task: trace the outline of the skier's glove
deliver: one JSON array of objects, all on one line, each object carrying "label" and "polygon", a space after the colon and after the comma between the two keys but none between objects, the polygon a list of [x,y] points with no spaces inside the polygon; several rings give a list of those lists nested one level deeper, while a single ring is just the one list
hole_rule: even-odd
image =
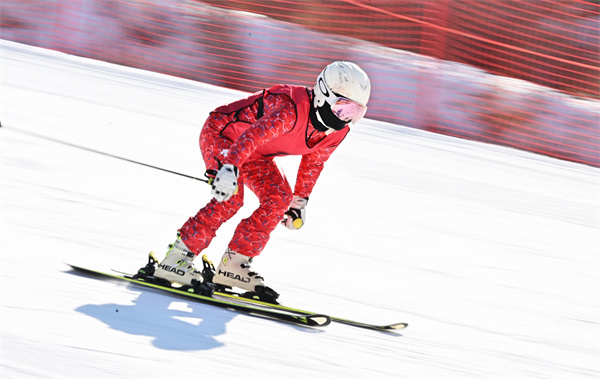
[{"label": "skier's glove", "polygon": [[285,214],[281,224],[288,228],[292,230],[296,230],[300,229],[303,225],[305,221],[306,217],[305,212],[306,214],[305,208],[308,202],[308,198],[304,198],[294,195],[289,210]]},{"label": "skier's glove", "polygon": [[230,164],[224,164],[220,168],[211,184],[212,188],[211,193],[217,201],[221,202],[229,200],[232,196],[236,194],[238,190],[238,180],[239,172],[237,166]]}]

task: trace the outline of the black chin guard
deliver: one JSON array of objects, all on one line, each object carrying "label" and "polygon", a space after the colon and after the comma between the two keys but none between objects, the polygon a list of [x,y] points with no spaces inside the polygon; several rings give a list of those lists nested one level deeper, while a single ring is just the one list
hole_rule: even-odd
[{"label": "black chin guard", "polygon": [[347,124],[347,122],[341,120],[336,116],[334,115],[328,102],[325,102],[323,106],[315,108],[315,110],[318,114],[325,125],[325,126],[333,129],[337,131],[342,130]]}]

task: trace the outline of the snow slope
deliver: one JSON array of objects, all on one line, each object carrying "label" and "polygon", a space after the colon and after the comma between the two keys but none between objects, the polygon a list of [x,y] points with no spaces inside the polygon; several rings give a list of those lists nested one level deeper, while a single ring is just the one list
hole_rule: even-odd
[{"label": "snow slope", "polygon": [[[199,129],[211,108],[242,96],[234,91],[2,41],[1,124],[1,378],[381,378],[485,377],[490,378],[586,378],[599,376],[599,169],[500,147],[461,140],[368,120],[357,126],[328,163],[309,203],[307,225],[300,231],[276,230],[269,245],[254,265],[282,295],[282,301],[295,306],[342,317],[382,323],[403,321],[411,325],[398,336],[333,324],[319,331],[283,324],[74,274],[63,262],[78,263],[101,269],[135,270],[144,264],[149,249],[163,255],[177,228],[211,198],[207,186],[197,181],[76,147],[84,147],[195,176],[205,171],[197,145]],[[224,227],[206,253],[214,260],[219,258],[237,222],[257,206],[256,200],[249,193],[245,208]],[[290,158],[279,161],[291,181],[299,160]]]}]

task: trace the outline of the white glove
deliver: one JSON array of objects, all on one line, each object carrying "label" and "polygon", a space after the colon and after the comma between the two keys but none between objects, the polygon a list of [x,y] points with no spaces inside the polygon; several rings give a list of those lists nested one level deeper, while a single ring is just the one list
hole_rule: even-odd
[{"label": "white glove", "polygon": [[296,230],[300,229],[303,225],[305,221],[306,217],[306,213],[305,208],[308,202],[308,198],[304,198],[294,195],[291,203],[290,208],[285,214],[281,224],[288,228],[292,230]]},{"label": "white glove", "polygon": [[230,164],[224,164],[217,173],[212,183],[212,189],[211,193],[217,201],[221,202],[229,200],[233,195],[237,193],[238,187],[237,181],[239,174],[238,168],[234,165]]}]

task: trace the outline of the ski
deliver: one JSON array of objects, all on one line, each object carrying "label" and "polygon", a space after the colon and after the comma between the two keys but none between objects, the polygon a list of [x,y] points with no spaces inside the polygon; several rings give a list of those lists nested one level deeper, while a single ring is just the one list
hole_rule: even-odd
[{"label": "ski", "polygon": [[[230,291],[225,292],[219,289],[213,290],[208,293],[200,294],[193,291],[193,289],[184,290],[146,281],[138,276],[112,269],[115,274],[106,273],[71,265],[74,269],[92,274],[110,277],[115,279],[124,280],[137,284],[162,290],[185,297],[192,298],[196,301],[218,305],[225,307],[230,306],[249,313],[258,313],[266,317],[274,313],[284,315],[273,317],[284,321],[311,326],[325,326],[333,322],[366,329],[383,332],[396,332],[408,327],[408,323],[378,324],[369,323],[331,316],[286,306],[276,302],[268,302],[257,298],[246,297],[242,294]],[[210,270],[213,264],[204,256],[203,259],[205,269]],[[150,258],[150,265],[156,260],[151,253]],[[208,276],[209,272],[203,272]]]},{"label": "ski", "polygon": [[323,327],[331,324],[331,318],[326,315],[304,312],[298,312],[291,309],[272,307],[273,304],[250,301],[247,302],[241,298],[237,299],[224,296],[222,297],[210,297],[179,289],[160,285],[147,282],[142,279],[130,277],[125,275],[118,275],[90,269],[75,265],[67,264],[74,270],[92,277],[103,279],[108,279],[127,282],[144,287],[150,288],[161,291],[194,301],[206,304],[212,305],[266,318],[309,327]]},{"label": "ski", "polygon": [[[312,312],[286,306],[276,301],[279,295],[274,291],[268,287],[262,293],[254,292],[238,293],[233,291],[228,287],[219,286],[212,283],[215,269],[213,264],[205,254],[202,258],[203,267],[202,274],[207,283],[200,286],[201,290],[208,290],[213,298],[220,298],[232,301],[236,300],[271,308],[301,314],[312,314]],[[356,327],[385,332],[394,332],[408,327],[408,324],[403,322],[385,325],[372,324],[338,317],[329,316],[331,321]],[[149,273],[154,273],[155,266],[158,261],[153,252],[150,252],[147,266],[139,271]]]},{"label": "ski", "polygon": [[[209,279],[209,286],[203,288],[212,288],[209,290],[211,298],[227,301],[232,301],[243,304],[250,304],[266,308],[306,315],[321,314],[286,306],[277,302],[276,300],[268,301],[258,298],[248,297],[249,292],[245,294],[237,293],[232,291],[219,289],[219,286],[209,287],[213,285],[210,281],[214,267],[207,257],[203,255],[203,275]],[[409,324],[401,322],[392,324],[386,324],[382,325],[362,322],[339,317],[327,316],[334,322],[352,326],[367,329],[383,332],[396,332],[407,327]],[[149,257],[149,263],[144,269],[148,272],[154,272],[153,267],[157,261],[152,252]],[[134,279],[139,275],[134,275],[113,269],[114,272],[121,274],[126,278]]]},{"label": "ski", "polygon": [[[402,322],[382,325],[362,322],[338,317],[329,316],[332,322],[344,324],[356,327],[384,332],[395,332],[408,327],[408,323]],[[312,314],[312,312],[298,309],[279,304],[274,304],[265,302],[258,300],[241,297],[237,294],[216,291],[212,294],[214,298],[227,299],[240,299],[247,303],[269,307],[273,309],[277,309],[302,314]]]},{"label": "ski", "polygon": [[[305,315],[321,314],[286,306],[280,303],[268,302],[258,299],[247,297],[242,294],[231,291],[224,292],[218,289],[211,291],[211,298],[237,302],[243,304],[252,304],[256,306]],[[409,326],[407,325],[409,324],[401,322],[392,324],[384,324],[384,325],[368,323],[338,317],[328,316],[330,320],[334,322],[361,328],[384,332],[396,332]],[[122,275],[126,278],[135,279],[136,276],[131,274],[113,269],[113,271]],[[209,262],[204,266],[210,268],[211,263]],[[205,270],[204,274],[208,274]]]}]

